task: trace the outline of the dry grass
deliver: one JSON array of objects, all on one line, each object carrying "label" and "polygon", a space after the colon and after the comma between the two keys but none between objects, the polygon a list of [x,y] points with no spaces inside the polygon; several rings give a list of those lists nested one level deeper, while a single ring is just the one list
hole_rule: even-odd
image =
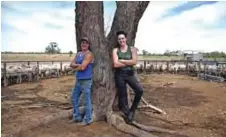
[{"label": "dry grass", "polygon": [[37,61],[35,60],[44,61],[60,61],[58,60],[71,61],[73,57],[72,55],[70,58],[69,54],[57,54],[53,55],[43,54],[2,54],[1,56],[1,60],[8,61]]}]

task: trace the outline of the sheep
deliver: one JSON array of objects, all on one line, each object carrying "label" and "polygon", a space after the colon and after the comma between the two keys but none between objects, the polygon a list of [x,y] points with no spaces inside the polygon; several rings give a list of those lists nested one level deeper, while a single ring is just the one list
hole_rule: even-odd
[{"label": "sheep", "polygon": [[142,73],[143,71],[143,64],[137,63],[139,64],[137,64],[133,67],[136,69],[137,73]]},{"label": "sheep", "polygon": [[166,71],[167,71],[167,65],[165,64],[161,64],[160,67],[159,71],[162,73]]},{"label": "sheep", "polygon": [[6,81],[5,86],[10,84],[16,81],[17,84],[22,82],[22,77],[20,71],[20,67],[16,65],[15,66],[9,65],[11,66],[7,66],[6,71]]}]

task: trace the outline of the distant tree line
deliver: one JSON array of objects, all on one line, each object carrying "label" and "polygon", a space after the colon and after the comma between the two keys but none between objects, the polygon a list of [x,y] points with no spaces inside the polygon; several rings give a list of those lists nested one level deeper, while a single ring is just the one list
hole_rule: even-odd
[{"label": "distant tree line", "polygon": [[57,42],[50,42],[46,47],[44,52],[15,52],[9,51],[1,52],[1,54],[50,54],[48,55],[53,54],[69,54],[70,58],[73,54],[73,51],[70,50],[69,52],[65,52],[63,53],[59,47]]},{"label": "distant tree line", "polygon": [[215,51],[213,52],[205,53],[203,54],[205,58],[226,58],[226,53],[222,52]]},{"label": "distant tree line", "polygon": [[146,50],[142,50],[142,53],[138,55],[145,56],[182,56],[183,55],[181,51],[177,50],[178,51],[172,51],[166,50],[163,54],[159,53],[151,53]]},{"label": "distant tree line", "polygon": [[[15,52],[9,51],[1,52],[1,54],[69,54],[70,58],[73,54],[73,51],[70,50],[69,52],[61,52],[61,50],[56,42],[50,42],[46,47],[44,52]],[[142,50],[142,53],[138,55],[143,56],[185,56],[186,54],[185,52],[185,54],[181,51],[180,50],[172,51],[166,50],[163,54],[151,53],[146,50]],[[202,53],[204,58],[226,58],[226,53],[224,52],[212,51],[214,52],[210,52]]]},{"label": "distant tree line", "polygon": [[[7,51],[3,51],[5,52],[1,52],[1,54],[48,54],[45,52],[17,52]],[[55,53],[58,54],[73,54],[73,51],[68,51],[70,52],[65,52]]]},{"label": "distant tree line", "polygon": [[[138,55],[143,56],[184,56],[187,54],[185,53],[184,53],[181,51],[180,50],[172,51],[167,50],[162,54],[151,53],[146,50],[142,50],[142,53]],[[202,53],[204,58],[226,58],[226,53],[224,52],[212,51],[214,52],[208,52]]]}]

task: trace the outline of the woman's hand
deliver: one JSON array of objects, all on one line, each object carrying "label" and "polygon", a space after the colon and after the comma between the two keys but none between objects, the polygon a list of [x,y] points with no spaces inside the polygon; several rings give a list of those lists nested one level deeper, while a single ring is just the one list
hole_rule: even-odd
[{"label": "woman's hand", "polygon": [[73,62],[70,64],[70,67],[75,69],[81,65],[79,64],[77,64]]},{"label": "woman's hand", "polygon": [[73,69],[77,71],[83,70],[82,69],[82,68],[81,64],[75,64],[78,66]]},{"label": "woman's hand", "polygon": [[122,59],[118,60],[118,61],[124,64],[125,62],[125,60],[123,59]]}]

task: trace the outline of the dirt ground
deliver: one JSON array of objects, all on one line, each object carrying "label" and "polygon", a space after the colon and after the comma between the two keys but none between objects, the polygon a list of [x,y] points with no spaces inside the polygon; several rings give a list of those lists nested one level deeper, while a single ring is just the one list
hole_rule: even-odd
[{"label": "dirt ground", "polygon": [[[154,113],[152,110],[144,109],[137,111],[135,116],[135,120],[143,124],[181,131],[190,137],[226,137],[226,83],[217,83],[199,80],[196,78],[183,75],[174,75],[166,74],[162,75],[154,74],[149,75],[141,75],[141,82],[145,91],[143,97],[150,103],[166,111],[166,115]],[[73,76],[68,76],[66,77],[43,80],[39,82],[24,83],[3,88],[1,93],[4,98],[2,98],[1,107],[1,114],[2,126],[1,131],[3,136],[12,132],[18,128],[20,124],[35,117],[41,118],[52,113],[71,107],[70,102],[70,98],[71,92],[74,82]],[[20,135],[23,137],[60,137],[64,136],[71,137],[78,137],[82,136],[87,137],[119,137],[123,136],[127,137],[131,137],[131,135],[120,132],[110,126],[105,122],[96,122],[89,126],[81,127],[73,123],[68,123],[69,118],[59,119],[50,123],[28,131]],[[175,137],[175,135],[170,135],[163,133],[153,133],[156,135],[163,137]],[[163,86],[161,85],[173,82],[174,84]]]}]

